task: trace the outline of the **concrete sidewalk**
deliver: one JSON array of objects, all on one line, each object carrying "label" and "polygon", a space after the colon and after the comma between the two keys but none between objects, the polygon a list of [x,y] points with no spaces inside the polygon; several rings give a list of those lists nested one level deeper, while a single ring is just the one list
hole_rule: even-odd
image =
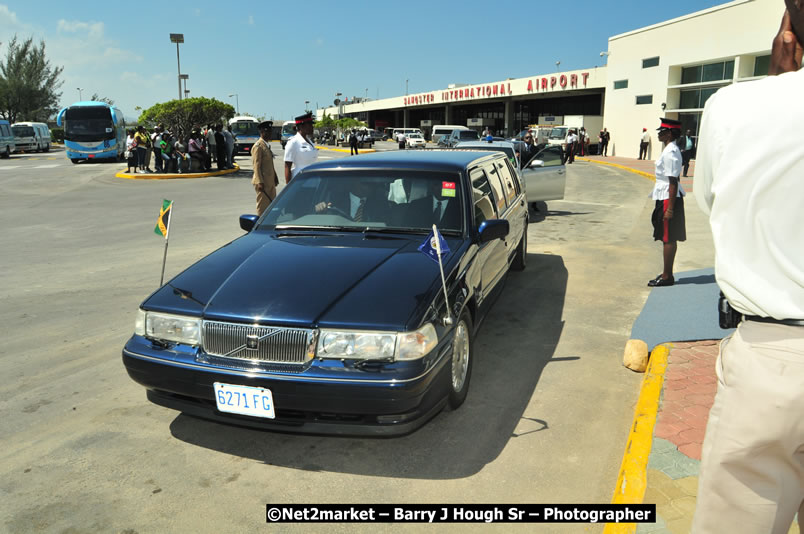
[{"label": "concrete sidewalk", "polygon": [[[655,173],[655,161],[651,160],[642,160],[631,158],[608,156],[608,157],[593,155],[582,157],[576,156],[576,159],[615,166],[637,171],[653,177]],[[687,177],[682,177],[681,182],[682,187],[688,192],[692,192],[692,185],[695,168],[695,160],[691,160]]]},{"label": "concrete sidewalk", "polygon": [[[709,412],[717,390],[715,368],[720,339],[688,340],[669,339],[653,350],[651,363],[644,379],[632,429],[641,428],[641,432],[632,431],[629,436],[622,467],[612,502],[657,504],[657,520],[656,524],[606,525],[604,532],[682,534],[690,533],[695,508],[702,446]],[[705,250],[711,243],[708,220],[690,201],[687,208],[692,216],[687,218],[688,239],[692,236],[701,243],[693,246],[682,245],[697,257],[687,261],[691,264],[702,261],[713,264],[713,256]],[[653,174],[653,162],[622,158],[592,156],[584,159],[592,163],[619,166],[646,176]],[[675,286],[651,290],[667,292],[663,298],[684,298],[688,293],[674,291]],[[692,191],[692,176],[682,182],[687,191]],[[789,534],[801,534],[795,521],[789,530]],[[714,338],[729,332],[713,330]],[[712,284],[716,282],[699,279],[697,283]],[[659,313],[654,306],[648,313]],[[690,176],[694,170],[694,161],[690,167]],[[702,306],[715,304],[703,301]]]}]

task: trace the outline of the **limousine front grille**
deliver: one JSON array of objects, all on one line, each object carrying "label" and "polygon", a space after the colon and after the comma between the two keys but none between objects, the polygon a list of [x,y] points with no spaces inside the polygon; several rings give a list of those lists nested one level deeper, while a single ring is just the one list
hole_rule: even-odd
[{"label": "limousine front grille", "polygon": [[208,321],[204,321],[202,328],[202,337],[203,349],[207,354],[220,357],[263,362],[291,364],[304,364],[314,357],[317,340],[317,330],[253,325]]}]

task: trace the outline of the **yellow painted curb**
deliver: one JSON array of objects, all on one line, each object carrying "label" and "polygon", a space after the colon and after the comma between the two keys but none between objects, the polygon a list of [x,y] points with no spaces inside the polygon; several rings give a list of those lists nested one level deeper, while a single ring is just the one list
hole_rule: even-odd
[{"label": "yellow painted curb", "polygon": [[[315,145],[317,149],[322,150],[327,150],[331,151],[347,153],[351,153],[351,150],[344,149],[338,148],[329,148],[325,146]],[[376,152],[376,149],[358,149],[360,153],[369,153]]]},{"label": "yellow painted curb", "polygon": [[[634,413],[634,418],[628,438],[616,486],[611,504],[642,504],[647,486],[647,466],[652,444],[653,432],[656,421],[669,351],[668,344],[656,346],[651,354],[648,366],[642,382],[639,398]],[[603,534],[632,534],[636,532],[636,523],[609,523],[604,527]]]},{"label": "yellow painted curb", "polygon": [[655,181],[655,176],[649,173],[635,169],[622,165],[614,163],[601,161],[597,160],[592,160],[582,157],[577,157],[574,159],[581,161],[589,162],[597,164],[606,165],[614,167],[634,173],[649,179],[652,181]]},{"label": "yellow painted curb", "polygon": [[119,178],[128,179],[142,179],[147,180],[170,179],[189,179],[219,176],[233,173],[240,170],[239,164],[235,163],[235,168],[203,173],[160,174],[154,173],[148,174],[126,173],[122,171],[118,172],[115,176]]}]

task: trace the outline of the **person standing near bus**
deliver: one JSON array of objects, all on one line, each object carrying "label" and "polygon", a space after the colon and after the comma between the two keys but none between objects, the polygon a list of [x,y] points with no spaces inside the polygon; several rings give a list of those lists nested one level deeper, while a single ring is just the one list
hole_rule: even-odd
[{"label": "person standing near bus", "polygon": [[313,124],[312,112],[296,117],[295,121],[297,129],[296,135],[289,140],[285,146],[284,163],[285,161],[284,173],[286,183],[289,183],[296,174],[305,167],[315,162],[318,156],[318,150],[312,142]]},{"label": "person standing near bus", "polygon": [[251,152],[253,171],[252,183],[255,187],[257,214],[262,215],[276,196],[276,186],[280,183],[274,166],[274,156],[269,144],[272,125],[272,121],[265,121],[259,124],[260,139],[253,146]]},{"label": "person standing near bus", "polygon": [[146,173],[146,162],[147,148],[150,144],[150,140],[145,130],[144,126],[138,126],[136,134],[134,136],[136,144],[137,162],[138,173],[142,174]]}]

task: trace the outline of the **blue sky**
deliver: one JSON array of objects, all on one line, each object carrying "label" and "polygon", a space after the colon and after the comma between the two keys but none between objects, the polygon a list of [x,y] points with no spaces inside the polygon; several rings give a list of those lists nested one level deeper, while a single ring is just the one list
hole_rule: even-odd
[{"label": "blue sky", "polygon": [[347,96],[391,97],[405,94],[405,79],[411,93],[441,89],[452,83],[476,83],[555,72],[557,60],[562,71],[604,64],[599,52],[606,50],[608,37],[724,3],[706,0],[674,0],[670,2],[631,0],[550,3],[539,0],[504,2],[465,0],[461,2],[329,2],[311,1],[169,2],[16,2],[3,4],[0,0],[0,54],[5,55],[7,41],[14,35],[44,39],[52,64],[63,66],[62,104],[67,105],[78,100],[80,86],[85,99],[95,92],[115,100],[127,117],[136,118],[141,108],[178,97],[176,46],[169,41],[169,33],[184,33],[185,41],[180,50],[182,72],[189,75],[190,96],[214,97],[236,105],[231,93],[238,93],[240,111],[283,121],[303,112],[306,99],[311,106],[331,104],[337,91]]}]

